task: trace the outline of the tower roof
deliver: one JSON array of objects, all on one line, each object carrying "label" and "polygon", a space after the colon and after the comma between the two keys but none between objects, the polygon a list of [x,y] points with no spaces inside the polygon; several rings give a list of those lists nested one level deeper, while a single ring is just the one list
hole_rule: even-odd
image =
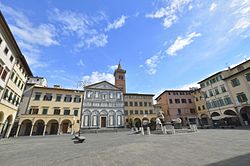
[{"label": "tower roof", "polygon": [[116,73],[124,73],[125,75],[126,71],[127,70],[123,70],[121,66],[120,61],[117,68],[114,72],[114,76]]}]

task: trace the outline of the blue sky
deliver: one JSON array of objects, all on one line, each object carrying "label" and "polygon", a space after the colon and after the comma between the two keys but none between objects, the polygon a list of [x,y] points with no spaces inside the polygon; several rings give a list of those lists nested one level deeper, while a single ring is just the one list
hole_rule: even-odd
[{"label": "blue sky", "polygon": [[95,0],[76,0],[72,1],[66,0],[58,0],[36,1],[28,0],[22,1],[2,0],[0,4],[1,9],[23,53],[27,59],[35,76],[42,76],[47,78],[50,86],[58,84],[68,88],[76,88],[79,81],[91,83],[103,80],[113,81],[113,71],[120,59],[123,68],[127,70],[127,92],[158,93],[166,89],[186,89],[190,86],[194,86],[199,81],[217,71],[240,62],[245,59],[250,57],[250,2],[246,0],[213,0],[158,0],[154,1],[144,0]]}]

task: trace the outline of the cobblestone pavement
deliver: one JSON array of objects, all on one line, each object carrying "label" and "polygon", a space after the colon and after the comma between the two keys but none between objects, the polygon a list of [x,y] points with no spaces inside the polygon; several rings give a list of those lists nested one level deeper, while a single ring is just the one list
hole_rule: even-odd
[{"label": "cobblestone pavement", "polygon": [[62,166],[66,165],[75,166],[81,165],[92,166],[112,166],[125,165],[132,166],[136,165],[147,166],[179,166],[212,165],[237,165],[239,166],[250,165],[250,130],[210,130],[200,130],[196,133],[187,133],[171,135],[151,135],[147,136],[137,135],[130,135],[126,132],[111,133],[93,134],[84,135],[87,139],[85,143],[75,143],[71,140],[72,136],[67,135],[57,136],[50,136],[42,137],[38,136],[30,137],[23,137],[0,140],[0,166],[11,166],[15,165],[22,166],[37,166],[58,165]]}]

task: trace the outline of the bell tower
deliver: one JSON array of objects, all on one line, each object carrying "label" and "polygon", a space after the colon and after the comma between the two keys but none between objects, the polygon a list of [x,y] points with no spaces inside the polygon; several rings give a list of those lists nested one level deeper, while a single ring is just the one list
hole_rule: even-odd
[{"label": "bell tower", "polygon": [[126,70],[123,70],[121,66],[120,61],[118,65],[118,66],[114,73],[115,81],[115,85],[123,91],[123,94],[126,94],[126,77],[125,79]]}]

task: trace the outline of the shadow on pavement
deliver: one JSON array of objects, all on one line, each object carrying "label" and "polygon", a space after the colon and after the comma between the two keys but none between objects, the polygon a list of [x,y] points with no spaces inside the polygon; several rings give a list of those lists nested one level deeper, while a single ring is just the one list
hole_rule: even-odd
[{"label": "shadow on pavement", "polygon": [[236,165],[241,166],[250,166],[250,153],[243,155],[228,159],[224,160],[214,163],[207,165],[208,166],[238,166]]}]

